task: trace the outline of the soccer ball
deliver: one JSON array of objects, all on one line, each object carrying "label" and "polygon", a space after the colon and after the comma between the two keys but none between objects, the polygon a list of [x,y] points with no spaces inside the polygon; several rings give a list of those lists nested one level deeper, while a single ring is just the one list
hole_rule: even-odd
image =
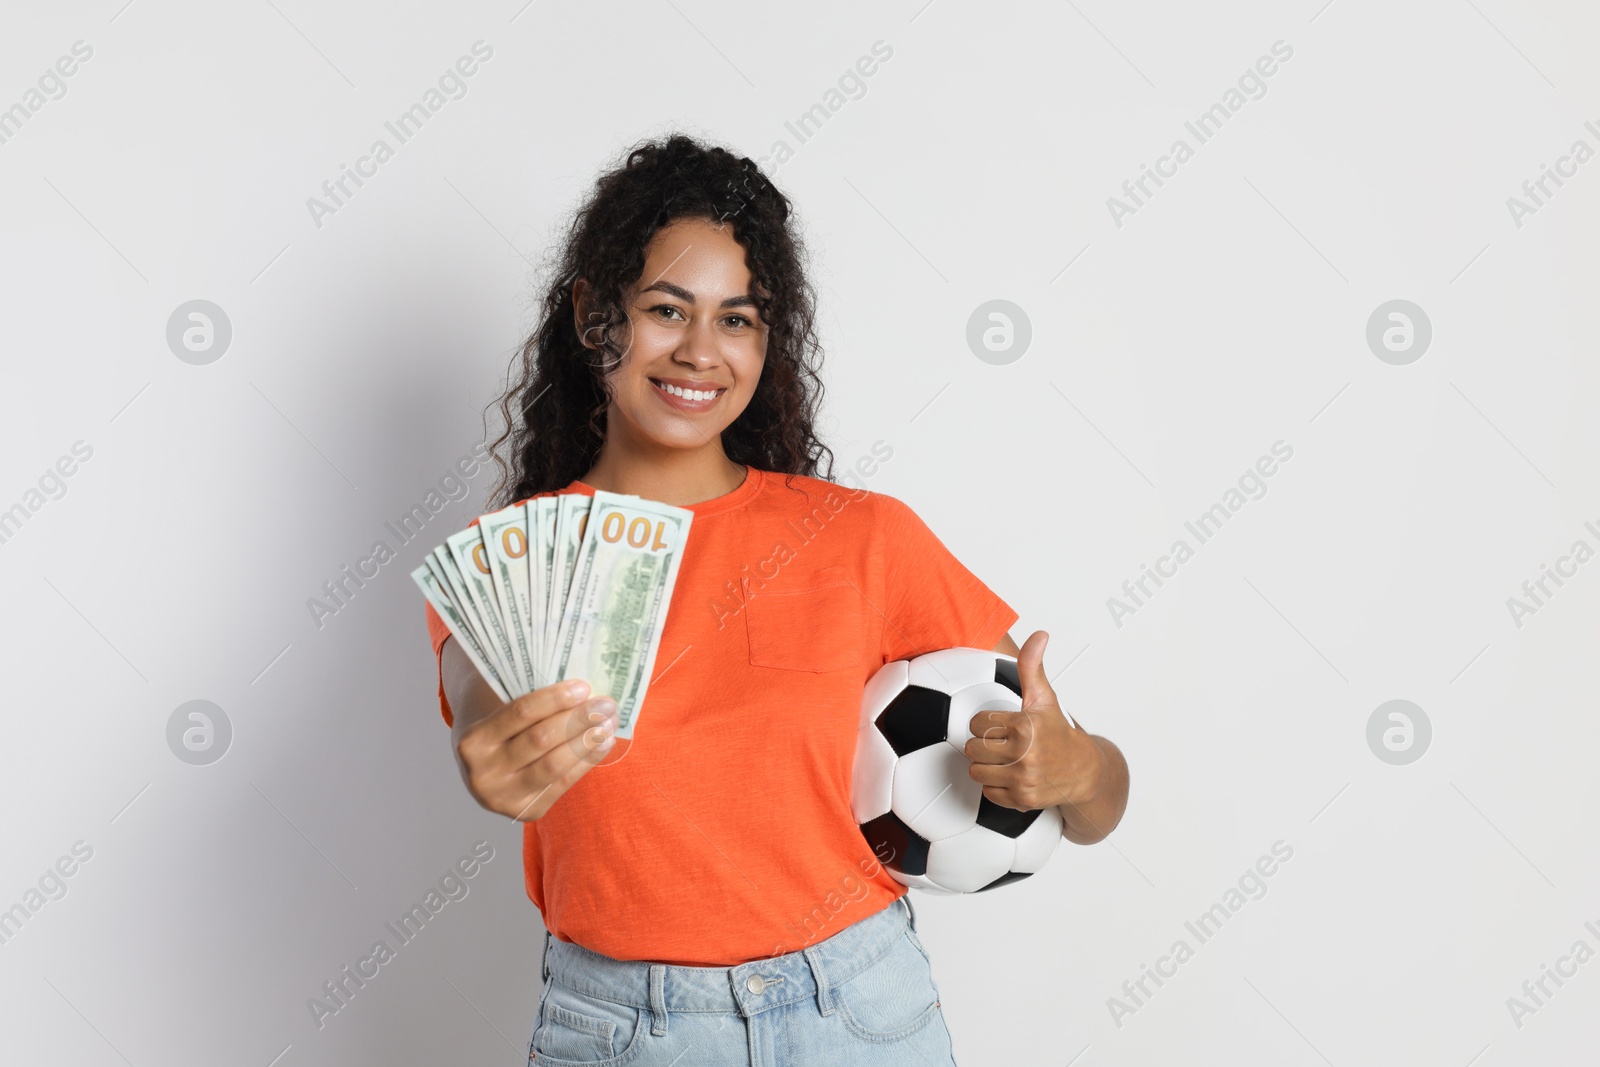
[{"label": "soccer ball", "polygon": [[857,823],[880,862],[901,884],[939,894],[961,894],[992,889],[1027,877],[1043,868],[1061,838],[1063,822],[1055,806],[1025,812],[991,802],[968,773],[970,762],[964,751],[972,716],[980,710],[1020,711],[1022,692],[1015,658],[994,652],[970,648],[952,648],[885,664],[865,686],[853,773],[852,808]]}]

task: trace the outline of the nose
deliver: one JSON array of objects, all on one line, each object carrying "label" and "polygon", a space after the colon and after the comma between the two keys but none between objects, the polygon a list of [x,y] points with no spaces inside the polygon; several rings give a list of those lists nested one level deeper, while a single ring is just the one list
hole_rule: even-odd
[{"label": "nose", "polygon": [[698,370],[703,370],[720,362],[718,340],[713,331],[713,322],[703,319],[692,323],[685,332],[674,356],[675,360]]}]

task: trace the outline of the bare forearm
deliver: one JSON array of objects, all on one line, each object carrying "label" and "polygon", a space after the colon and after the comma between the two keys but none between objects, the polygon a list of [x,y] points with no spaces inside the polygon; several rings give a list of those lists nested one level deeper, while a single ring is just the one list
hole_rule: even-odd
[{"label": "bare forearm", "polygon": [[446,699],[452,714],[452,748],[457,749],[465,732],[500,708],[503,704],[451,635],[441,648],[441,677]]},{"label": "bare forearm", "polygon": [[1125,758],[1114,743],[1098,734],[1090,736],[1100,750],[1104,761],[1099,787],[1093,796],[1075,802],[1056,805],[1064,820],[1063,837],[1078,844],[1092,844],[1105,838],[1118,824],[1125,810],[1129,792],[1129,771]]}]

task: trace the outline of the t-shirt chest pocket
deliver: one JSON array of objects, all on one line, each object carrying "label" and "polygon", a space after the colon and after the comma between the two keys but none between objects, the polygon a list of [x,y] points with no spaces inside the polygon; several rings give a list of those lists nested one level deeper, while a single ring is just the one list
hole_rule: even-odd
[{"label": "t-shirt chest pocket", "polygon": [[745,615],[752,666],[821,673],[857,667],[866,656],[870,607],[843,567],[824,567],[800,581],[800,588],[776,591],[763,587],[750,594],[746,577]]}]

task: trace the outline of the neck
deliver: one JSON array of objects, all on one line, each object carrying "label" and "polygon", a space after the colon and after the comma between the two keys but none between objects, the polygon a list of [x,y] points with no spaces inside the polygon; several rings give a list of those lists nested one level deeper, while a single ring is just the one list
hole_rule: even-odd
[{"label": "neck", "polygon": [[746,477],[746,468],[727,459],[719,440],[697,449],[653,449],[646,451],[622,447],[615,437],[608,437],[594,465],[581,481],[599,490],[636,495],[675,506],[688,506],[723,496],[739,487]]}]

